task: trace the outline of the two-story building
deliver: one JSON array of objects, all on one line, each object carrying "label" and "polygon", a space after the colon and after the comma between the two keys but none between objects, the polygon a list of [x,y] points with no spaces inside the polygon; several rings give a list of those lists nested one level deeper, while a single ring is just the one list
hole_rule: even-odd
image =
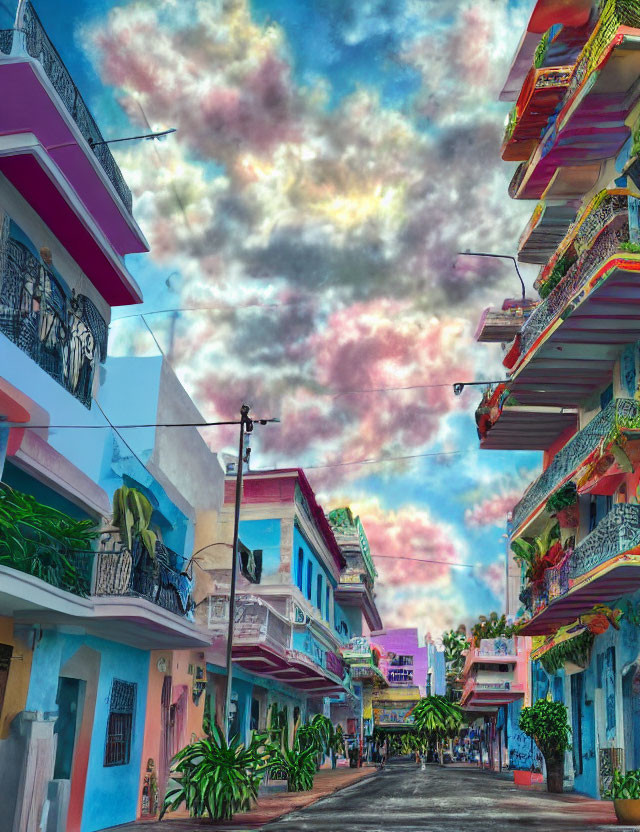
[{"label": "two-story building", "polygon": [[543,638],[535,647],[532,674],[533,698],[551,696],[567,704],[574,731],[573,751],[567,755],[565,775],[575,788],[597,797],[607,787],[613,768],[634,769],[640,764],[637,724],[640,639],[638,633],[640,515],[638,505],[640,417],[639,371],[640,325],[635,309],[640,301],[639,165],[640,107],[640,15],[635,4],[607,0],[604,4],[573,0],[560,6],[537,1],[502,94],[516,101],[503,146],[505,158],[522,160],[508,189],[513,198],[539,200],[519,243],[519,260],[541,265],[536,284],[541,300],[508,347],[503,362],[510,378],[504,387],[485,392],[478,420],[482,448],[542,450],[543,470],[513,510],[509,583],[513,595],[519,582],[523,634]]},{"label": "two-story building", "polygon": [[[340,650],[353,635],[353,616],[341,605],[336,596],[346,562],[328,522],[302,469],[285,469],[244,474],[239,539],[258,567],[251,581],[240,573],[237,591],[233,649],[233,730],[245,737],[252,728],[265,727],[268,708],[274,703],[287,709],[291,737],[295,725],[315,713],[324,713],[325,698],[335,695],[355,696]],[[200,564],[210,577],[207,603],[201,605],[201,621],[208,626],[213,642],[207,653],[208,688],[211,711],[222,725],[224,686],[224,652],[228,623],[230,566],[236,480],[232,465],[226,480],[225,499],[219,519],[208,529],[205,523],[197,526],[196,549],[201,549]]]}]

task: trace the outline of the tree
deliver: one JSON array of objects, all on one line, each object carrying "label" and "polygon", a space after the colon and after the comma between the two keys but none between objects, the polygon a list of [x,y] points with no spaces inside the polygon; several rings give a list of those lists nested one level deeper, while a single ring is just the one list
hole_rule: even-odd
[{"label": "tree", "polygon": [[446,739],[455,737],[459,732],[463,719],[463,713],[460,707],[443,696],[433,695],[422,698],[412,710],[415,729],[418,735],[428,742],[437,744],[439,750],[440,743]]}]

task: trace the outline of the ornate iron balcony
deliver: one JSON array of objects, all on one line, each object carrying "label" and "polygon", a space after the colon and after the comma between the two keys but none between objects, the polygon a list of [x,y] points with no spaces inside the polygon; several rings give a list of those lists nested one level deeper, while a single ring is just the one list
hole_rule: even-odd
[{"label": "ornate iron balcony", "polygon": [[621,430],[640,427],[640,406],[634,399],[616,399],[603,410],[584,428],[580,431],[558,452],[549,466],[531,486],[516,506],[513,513],[513,524],[516,531],[529,516],[561,485],[577,470],[591,452],[597,448],[603,438],[609,436],[617,430]]},{"label": "ornate iron balcony", "polygon": [[600,565],[617,556],[626,552],[640,544],[640,505],[628,504],[615,504],[591,533],[586,536],[575,548],[569,559],[569,580],[575,580]]},{"label": "ornate iron balcony", "polygon": [[16,37],[17,29],[0,30],[0,52],[9,55],[18,56],[26,54],[40,63],[50,81],[107,175],[127,210],[131,213],[132,207],[132,196],[121,172],[107,144],[96,144],[104,141],[102,134],[60,56],[48,37],[31,3],[27,2],[24,7],[22,30],[25,38]]},{"label": "ornate iron balcony", "polygon": [[155,548],[155,558],[151,558],[145,548],[138,541],[133,547],[133,552],[128,551],[114,540],[104,539],[102,548],[95,554],[95,563],[93,581],[93,594],[99,596],[132,596],[144,598],[161,607],[181,617],[192,618],[193,602],[191,591],[192,587],[192,577],[185,571],[185,559],[158,541]]},{"label": "ornate iron balcony", "polygon": [[73,292],[69,295],[52,271],[20,241],[10,236],[11,222],[6,218],[0,225],[0,331],[12,341],[69,392],[87,407],[91,406],[94,373],[97,363],[106,359],[108,330],[106,323],[91,300],[84,295]]},{"label": "ornate iron balcony", "polygon": [[[291,624],[285,621],[265,602],[255,596],[237,597],[234,620],[234,642],[238,645],[265,643],[283,654],[291,646]],[[209,600],[209,629],[221,635],[227,633],[229,610],[229,602],[226,596],[211,596]]]},{"label": "ornate iron balcony", "polygon": [[[522,326],[520,354],[524,356],[552,322],[563,313],[572,298],[589,280],[604,262],[620,250],[620,244],[629,240],[628,221],[620,222],[620,217],[626,214],[626,197],[615,197],[605,202],[589,221],[584,223],[581,240],[594,231],[594,225],[602,229],[602,224],[608,222],[609,226],[597,236],[591,247],[587,248],[569,269],[561,281],[549,295],[535,310]],[[576,236],[575,244],[579,245],[580,241]]]}]

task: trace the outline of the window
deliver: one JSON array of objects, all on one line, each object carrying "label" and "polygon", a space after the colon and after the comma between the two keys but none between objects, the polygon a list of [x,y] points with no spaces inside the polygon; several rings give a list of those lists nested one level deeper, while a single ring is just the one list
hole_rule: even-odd
[{"label": "window", "polygon": [[310,560],[307,563],[307,570],[306,593],[306,597],[310,602],[312,598],[312,586],[313,566]]},{"label": "window", "polygon": [[297,586],[302,593],[303,590],[303,578],[304,556],[303,549],[299,547],[297,555],[297,563],[296,580]]},{"label": "window", "polygon": [[604,410],[607,406],[613,399],[613,385],[611,384],[601,393],[600,398],[601,409]]},{"label": "window", "polygon": [[391,659],[390,664],[392,666],[408,666],[413,665],[413,655],[396,655]]},{"label": "window", "polygon": [[324,619],[328,622],[330,618],[330,590],[328,582],[326,588],[325,606],[325,610]]},{"label": "window", "polygon": [[582,705],[584,697],[584,673],[577,673],[570,676],[571,693],[572,737],[573,735],[572,746],[574,769],[575,775],[581,775],[583,771],[582,725],[583,716],[582,709]]},{"label": "window", "polygon": [[104,766],[127,765],[130,761],[132,728],[137,684],[113,679],[109,703],[109,711],[105,749]]},{"label": "window", "polygon": [[322,612],[322,598],[323,594],[322,590],[323,586],[323,582],[322,575],[318,575],[316,583],[316,605],[318,609]]}]

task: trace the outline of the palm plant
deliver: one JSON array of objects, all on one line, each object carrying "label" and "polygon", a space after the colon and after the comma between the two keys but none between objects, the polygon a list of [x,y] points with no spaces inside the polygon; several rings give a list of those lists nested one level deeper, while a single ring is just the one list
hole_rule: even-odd
[{"label": "palm plant", "polygon": [[136,489],[123,485],[114,492],[113,501],[113,524],[118,527],[130,552],[133,548],[134,543],[138,538],[152,559],[155,557],[156,535],[149,527],[152,518],[153,508],[146,496]]},{"label": "palm plant", "polygon": [[80,595],[88,595],[90,591],[91,543],[98,535],[98,529],[92,520],[77,520],[62,512],[39,503],[34,497],[15,490],[6,484],[0,484],[0,564],[35,576],[53,585]]},{"label": "palm plant", "polygon": [[545,528],[541,534],[534,538],[518,538],[510,544],[516,561],[526,566],[525,577],[530,582],[536,582],[542,578],[546,569],[557,565],[563,553],[560,537],[560,528],[557,521],[552,520]]},{"label": "palm plant", "polygon": [[294,746],[291,750],[285,746],[273,746],[271,752],[270,765],[274,765],[286,773],[289,792],[307,791],[312,789],[316,770],[316,762],[317,748],[312,745],[303,748],[300,743],[294,740]]},{"label": "palm plant", "polygon": [[426,742],[434,742],[439,746],[442,740],[455,737],[458,733],[463,719],[462,709],[456,704],[450,701],[445,696],[432,695],[423,698],[417,703],[412,712],[416,731],[423,737]]},{"label": "palm plant", "polygon": [[180,751],[174,758],[172,764],[172,777],[169,783],[160,816],[160,820],[167,811],[175,811],[183,802],[192,816],[200,818],[208,816],[213,820],[230,820],[235,813],[249,810],[257,798],[259,784],[266,772],[272,751],[267,742],[266,734],[254,733],[250,743],[245,746],[236,735],[227,742],[222,732],[217,726],[213,726],[210,735],[191,744]]}]

